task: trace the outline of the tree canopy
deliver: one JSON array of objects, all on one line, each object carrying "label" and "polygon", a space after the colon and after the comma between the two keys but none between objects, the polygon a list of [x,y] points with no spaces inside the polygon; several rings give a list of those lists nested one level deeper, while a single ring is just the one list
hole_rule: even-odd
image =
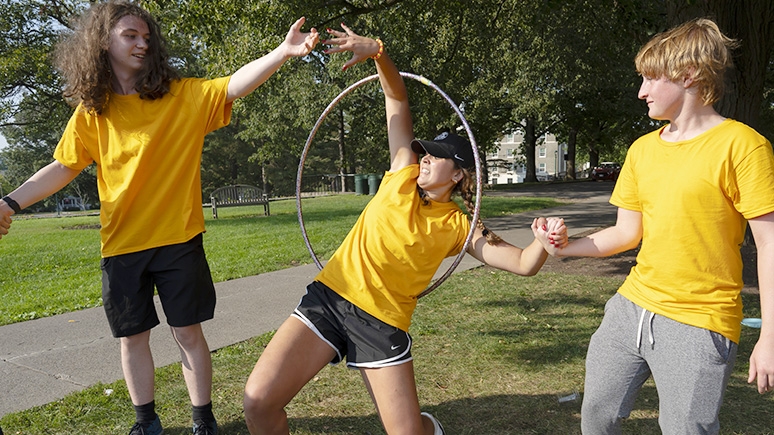
[{"label": "tree canopy", "polygon": [[[399,69],[429,78],[462,108],[482,155],[493,150],[502,134],[517,131],[524,133],[529,181],[535,181],[534,147],[548,131],[568,145],[569,163],[621,158],[634,138],[655,126],[636,96],[639,81],[632,62],[639,47],[657,32],[697,15],[715,18],[723,31],[740,41],[727,95],[718,106],[721,113],[746,122],[771,139],[774,133],[774,4],[766,2],[712,0],[700,2],[621,0],[612,3],[599,0],[431,0],[423,2],[404,0],[291,0],[280,2],[253,0],[144,0],[139,2],[157,17],[166,36],[174,62],[183,75],[206,77],[227,76],[244,64],[270,51],[282,41],[291,23],[301,15],[326,38],[326,29],[344,22],[360,34],[380,37]],[[235,103],[231,125],[207,136],[203,155],[202,174],[204,197],[221,185],[243,183],[261,186],[277,195],[292,194],[301,150],[313,125],[328,103],[351,83],[376,72],[370,61],[341,72],[346,55],[327,55],[321,45],[306,58],[290,60],[257,91]],[[0,18],[0,129],[10,146],[0,154],[5,170],[4,191],[20,183],[49,161],[72,110],[61,97],[62,84],[49,59],[52,48],[75,14],[89,6],[89,0],[12,0]],[[362,87],[342,100],[321,125],[306,163],[305,174],[341,174],[381,172],[388,167],[383,100],[377,81]],[[460,121],[448,104],[427,86],[408,81],[417,137],[432,137],[437,131],[460,129]],[[70,192],[96,200],[93,171],[85,171],[69,188]]]}]

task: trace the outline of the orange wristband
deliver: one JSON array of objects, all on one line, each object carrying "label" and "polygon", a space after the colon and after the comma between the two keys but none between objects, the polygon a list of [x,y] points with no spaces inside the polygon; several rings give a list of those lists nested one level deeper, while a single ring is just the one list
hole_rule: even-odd
[{"label": "orange wristband", "polygon": [[375,55],[371,56],[371,59],[378,60],[382,55],[384,51],[384,45],[381,39],[377,38],[376,41],[378,43],[379,47],[378,51]]}]

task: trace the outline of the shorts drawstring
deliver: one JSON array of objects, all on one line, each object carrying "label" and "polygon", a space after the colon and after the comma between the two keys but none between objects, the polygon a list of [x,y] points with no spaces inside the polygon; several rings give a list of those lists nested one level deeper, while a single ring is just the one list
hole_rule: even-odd
[{"label": "shorts drawstring", "polygon": [[[643,309],[640,317],[637,332],[636,344],[636,348],[639,349],[641,344],[642,334],[643,321],[648,311]],[[648,328],[649,342],[652,347],[655,342],[653,335],[653,320],[655,316],[655,313],[649,312],[650,314],[648,318]]]}]

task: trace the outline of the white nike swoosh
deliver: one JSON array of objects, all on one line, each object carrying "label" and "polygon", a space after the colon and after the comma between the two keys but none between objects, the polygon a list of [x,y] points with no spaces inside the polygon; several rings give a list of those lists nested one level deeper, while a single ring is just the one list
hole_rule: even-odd
[{"label": "white nike swoosh", "polygon": [[398,345],[393,345],[395,346],[391,346],[391,350],[395,350],[401,347]]},{"label": "white nike swoosh", "polygon": [[461,161],[464,161],[464,159],[462,159],[462,158],[457,155],[459,154],[455,154],[454,157],[455,158]]}]

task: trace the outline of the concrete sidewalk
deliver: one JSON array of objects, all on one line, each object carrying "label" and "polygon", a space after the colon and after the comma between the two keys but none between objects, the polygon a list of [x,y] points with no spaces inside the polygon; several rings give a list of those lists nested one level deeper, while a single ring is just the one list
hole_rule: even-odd
[{"label": "concrete sidewalk", "polygon": [[[75,312],[0,327],[0,416],[52,402],[99,382],[110,383],[122,378],[118,341],[110,334],[102,306]],[[276,329],[289,316],[318,270],[314,264],[303,266],[215,284],[218,300],[214,319],[203,324],[205,335],[212,351]],[[607,203],[613,184],[574,183],[578,192],[569,191],[572,185],[557,185],[554,192],[549,185],[537,191],[496,192],[497,195],[535,195],[564,198],[575,202],[566,206],[487,220],[487,226],[510,243],[523,247],[533,240],[530,225],[534,216],[563,216],[571,235],[615,222],[616,208]],[[150,336],[155,365],[159,367],[180,361],[180,355],[167,327],[157,327]],[[478,267],[482,264],[466,254],[454,272]],[[436,277],[443,276],[453,261],[451,257],[440,267]],[[166,322],[157,298],[157,308],[163,326]]]}]

